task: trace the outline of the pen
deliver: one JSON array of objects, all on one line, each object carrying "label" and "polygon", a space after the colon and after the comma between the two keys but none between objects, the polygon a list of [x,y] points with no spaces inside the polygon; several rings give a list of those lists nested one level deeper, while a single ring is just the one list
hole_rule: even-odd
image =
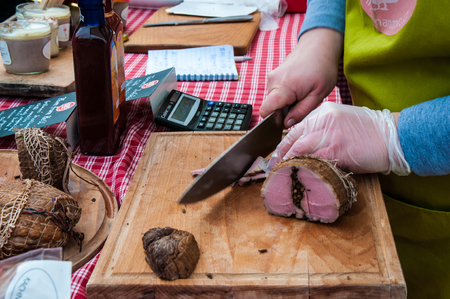
[{"label": "pen", "polygon": [[234,58],[235,62],[244,62],[250,60],[252,60],[252,57],[247,57],[243,56],[241,57],[237,57],[235,56]]}]

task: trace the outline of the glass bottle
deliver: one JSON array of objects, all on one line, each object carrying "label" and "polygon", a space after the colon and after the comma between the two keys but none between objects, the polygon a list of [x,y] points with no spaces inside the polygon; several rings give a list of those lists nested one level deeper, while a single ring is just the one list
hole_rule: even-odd
[{"label": "glass bottle", "polygon": [[82,154],[99,155],[114,155],[119,145],[121,131],[123,127],[125,116],[121,111],[125,103],[120,104],[119,94],[116,46],[114,40],[114,31],[106,24],[103,0],[78,0],[80,12],[80,22],[75,32],[72,40],[77,104],[80,139],[80,146]]},{"label": "glass bottle", "polygon": [[119,93],[119,100],[121,104],[125,99],[125,89],[126,85],[125,80],[124,54],[123,33],[123,26],[121,18],[117,14],[113,9],[113,0],[105,0],[105,15],[106,23],[110,26],[114,33],[114,41],[116,44],[117,57],[118,71],[118,83],[120,88]]}]

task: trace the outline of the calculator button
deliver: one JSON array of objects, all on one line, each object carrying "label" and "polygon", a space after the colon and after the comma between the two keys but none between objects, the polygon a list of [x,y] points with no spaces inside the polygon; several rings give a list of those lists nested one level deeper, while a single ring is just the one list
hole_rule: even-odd
[{"label": "calculator button", "polygon": [[225,123],[229,125],[232,125],[234,121],[233,119],[227,119]]},{"label": "calculator button", "polygon": [[199,125],[198,123],[197,128],[201,128],[200,129],[205,127],[205,123],[203,122],[199,122]]},{"label": "calculator button", "polygon": [[246,117],[245,116],[244,114],[241,114],[237,115],[237,117],[238,120],[242,120]]},{"label": "calculator button", "polygon": [[241,109],[245,109],[244,110],[248,109],[249,105],[247,104],[241,104]]},{"label": "calculator button", "polygon": [[223,107],[224,105],[224,103],[222,102],[217,102],[216,105],[218,107]]},{"label": "calculator button", "polygon": [[225,108],[231,108],[232,106],[232,104],[230,103],[225,103]]},{"label": "calculator button", "polygon": [[216,112],[220,112],[221,111],[221,107],[215,107],[214,110]]},{"label": "calculator button", "polygon": [[227,113],[220,113],[220,117],[222,118],[226,118],[227,117]]},{"label": "calculator button", "polygon": [[215,104],[215,102],[213,101],[208,101],[208,106],[214,106]]},{"label": "calculator button", "polygon": [[230,112],[230,108],[224,108],[222,111],[226,113],[229,113]]},{"label": "calculator button", "polygon": [[234,125],[232,129],[235,130],[240,130],[240,125]]},{"label": "calculator button", "polygon": [[214,128],[216,130],[221,130],[223,128],[223,124],[216,124]]},{"label": "calculator button", "polygon": [[235,108],[239,109],[241,106],[241,104],[233,104],[232,107]]},{"label": "calculator button", "polygon": [[206,116],[202,117],[200,121],[203,122],[207,122],[208,121],[208,117],[204,117]]},{"label": "calculator button", "polygon": [[217,120],[217,124],[223,124],[225,122],[225,118],[220,118]]},{"label": "calculator button", "polygon": [[201,112],[199,111],[196,112],[196,117],[199,117]]},{"label": "calculator button", "polygon": [[239,125],[240,126],[242,124],[243,120],[236,120],[235,125]]},{"label": "calculator button", "polygon": [[205,128],[208,130],[213,130],[211,129],[215,126],[214,125],[213,123],[207,123]]},{"label": "calculator button", "polygon": [[211,115],[211,117],[218,117],[219,115],[219,113],[217,112],[212,112]]},{"label": "calculator button", "polygon": [[207,116],[206,117],[210,116],[211,113],[207,111],[208,112],[204,112],[203,116]]},{"label": "calculator button", "polygon": [[212,111],[213,108],[211,106],[207,106],[209,107],[206,107],[205,111]]},{"label": "calculator button", "polygon": [[232,113],[230,113],[228,117],[230,119],[235,119],[236,118],[236,114]]},{"label": "calculator button", "polygon": [[246,110],[242,109],[232,109],[232,111],[230,112],[238,114],[242,114],[246,112]]},{"label": "calculator button", "polygon": [[232,126],[228,124],[226,124],[223,128],[223,130],[231,130]]},{"label": "calculator button", "polygon": [[216,117],[210,117],[210,118],[208,122],[214,123],[216,121]]}]

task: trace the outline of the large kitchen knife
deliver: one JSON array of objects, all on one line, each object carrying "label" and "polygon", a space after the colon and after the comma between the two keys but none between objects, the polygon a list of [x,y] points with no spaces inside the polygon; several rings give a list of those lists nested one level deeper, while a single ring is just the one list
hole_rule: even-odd
[{"label": "large kitchen knife", "polygon": [[290,107],[284,107],[286,108],[275,111],[237,141],[208,166],[203,173],[196,177],[192,183],[186,188],[178,200],[178,204],[183,204],[194,203],[203,200],[229,186],[241,178],[250,167],[258,156],[266,156],[274,150],[281,140],[284,126],[283,121]]}]

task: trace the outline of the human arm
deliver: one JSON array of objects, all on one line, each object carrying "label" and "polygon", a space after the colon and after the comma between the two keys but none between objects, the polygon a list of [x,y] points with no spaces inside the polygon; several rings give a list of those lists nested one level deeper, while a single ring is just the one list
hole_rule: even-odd
[{"label": "human arm", "polygon": [[333,1],[317,0],[308,2],[308,8],[298,44],[282,64],[268,75],[267,86],[268,93],[259,110],[261,116],[265,117],[275,110],[298,102],[291,109],[285,120],[285,127],[289,127],[298,122],[319,105],[326,96],[333,90],[337,81],[339,61],[342,55],[345,6],[345,0]]},{"label": "human arm", "polygon": [[447,96],[413,106],[403,110],[400,114],[398,122],[398,127],[400,142],[406,158],[412,169],[415,173],[421,176],[439,175],[450,174],[450,96]]}]

